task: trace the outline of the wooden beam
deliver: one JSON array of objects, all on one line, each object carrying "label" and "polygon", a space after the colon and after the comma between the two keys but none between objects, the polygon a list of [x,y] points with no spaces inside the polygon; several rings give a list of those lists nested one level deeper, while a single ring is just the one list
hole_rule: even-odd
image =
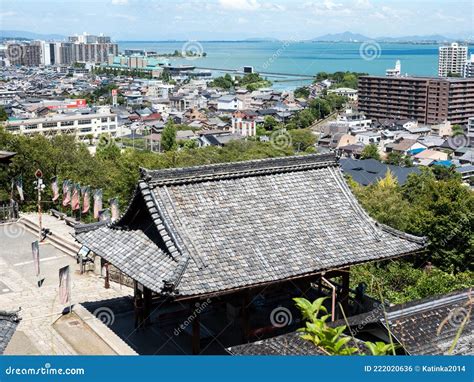
[{"label": "wooden beam", "polygon": [[144,326],[150,325],[151,323],[152,300],[152,293],[150,289],[143,286],[144,311],[144,316],[145,314],[144,321]]},{"label": "wooden beam", "polygon": [[200,341],[200,313],[195,310],[194,309],[194,304],[191,304],[191,316],[195,316],[194,317],[192,324],[192,349],[193,355],[199,355],[201,350]]},{"label": "wooden beam", "polygon": [[342,283],[342,289],[340,297],[340,301],[345,315],[348,316],[350,315],[349,308],[349,298],[350,276],[350,268],[346,268],[342,273],[341,271]]},{"label": "wooden beam", "polygon": [[248,289],[244,291],[243,291],[242,295],[241,320],[242,338],[244,343],[247,343],[249,341],[250,325],[249,320],[249,316],[250,294],[250,290]]}]

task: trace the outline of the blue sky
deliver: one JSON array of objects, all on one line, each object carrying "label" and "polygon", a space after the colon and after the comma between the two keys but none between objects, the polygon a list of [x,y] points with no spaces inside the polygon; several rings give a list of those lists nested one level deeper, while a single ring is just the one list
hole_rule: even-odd
[{"label": "blue sky", "polygon": [[40,33],[56,33],[66,35],[85,32],[110,34],[115,40],[162,40],[166,39],[199,40],[241,39],[256,37],[268,37],[284,39],[307,39],[328,33],[339,33],[347,30],[372,37],[437,34],[466,38],[474,35],[474,0],[307,0],[296,1],[282,0],[203,0],[73,0],[0,0],[0,29],[22,30]]}]

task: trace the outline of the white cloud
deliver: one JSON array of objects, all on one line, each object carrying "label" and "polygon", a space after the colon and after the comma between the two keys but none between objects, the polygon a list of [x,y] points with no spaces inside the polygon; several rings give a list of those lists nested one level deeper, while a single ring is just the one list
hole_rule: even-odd
[{"label": "white cloud", "polygon": [[237,23],[243,25],[241,24],[246,24],[248,23],[248,19],[241,17],[240,16],[237,20]]},{"label": "white cloud", "polygon": [[126,5],[128,4],[128,0],[113,0],[111,1],[112,5]]},{"label": "white cloud", "polygon": [[219,3],[222,8],[230,10],[252,11],[254,11],[260,8],[261,7],[260,3],[256,0],[219,0]]},{"label": "white cloud", "polygon": [[17,15],[17,13],[12,11],[8,11],[6,12],[1,12],[0,14],[0,18],[7,17],[12,17]]},{"label": "white cloud", "polygon": [[112,17],[126,20],[130,22],[134,22],[138,19],[134,16],[129,15],[127,14],[113,14]]},{"label": "white cloud", "polygon": [[358,9],[369,9],[373,8],[373,6],[369,0],[356,0],[355,3],[355,8]]}]

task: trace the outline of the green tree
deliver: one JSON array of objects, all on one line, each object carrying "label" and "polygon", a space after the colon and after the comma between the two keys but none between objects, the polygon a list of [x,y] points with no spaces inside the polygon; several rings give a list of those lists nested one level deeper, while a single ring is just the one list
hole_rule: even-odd
[{"label": "green tree", "polygon": [[368,159],[372,158],[373,159],[380,160],[380,155],[378,150],[378,146],[374,144],[368,144],[370,145],[366,145],[362,151],[361,155],[361,159]]},{"label": "green tree", "polygon": [[8,120],[8,116],[6,112],[4,107],[2,106],[0,106],[0,121],[6,121]]},{"label": "green tree", "polygon": [[314,146],[316,142],[316,137],[310,129],[298,129],[289,131],[293,147],[298,152],[305,151],[309,148]]},{"label": "green tree", "polygon": [[456,124],[452,125],[452,134],[454,137],[457,136],[462,135],[464,134],[464,130],[460,125]]},{"label": "green tree", "polygon": [[173,121],[170,117],[164,127],[161,138],[161,146],[164,151],[170,151],[175,149],[176,147],[176,137],[177,131]]},{"label": "green tree", "polygon": [[278,123],[278,122],[274,117],[270,116],[266,116],[264,119],[264,122],[263,127],[268,131],[272,131],[277,127]]},{"label": "green tree", "polygon": [[308,87],[300,87],[296,89],[295,88],[294,95],[297,98],[302,98],[306,99],[309,97],[310,93],[310,91]]}]

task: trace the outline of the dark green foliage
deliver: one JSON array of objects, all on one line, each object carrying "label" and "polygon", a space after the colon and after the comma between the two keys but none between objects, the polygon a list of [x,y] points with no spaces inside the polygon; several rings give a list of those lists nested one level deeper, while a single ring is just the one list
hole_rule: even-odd
[{"label": "dark green foliage", "polygon": [[0,106],[0,121],[4,121],[8,120],[8,116],[3,106]]},{"label": "dark green foliage", "polygon": [[367,73],[351,72],[347,71],[345,72],[337,72],[333,73],[319,72],[315,77],[315,82],[319,82],[328,79],[334,82],[333,87],[346,87],[354,89],[357,89],[358,83],[358,79],[360,76],[367,75]]},{"label": "dark green foliage", "polygon": [[361,159],[373,159],[380,160],[380,156],[377,145],[373,144],[368,144],[370,145],[365,146],[361,154]]},{"label": "dark green foliage", "polygon": [[450,174],[436,175],[437,169],[422,168],[422,174],[411,174],[403,187],[395,183],[384,180],[376,184],[365,187],[351,184],[356,195],[361,203],[371,216],[380,222],[406,232],[421,236],[427,236],[430,244],[425,255],[419,255],[413,261],[414,266],[421,266],[429,260],[435,266],[447,272],[458,272],[468,270],[473,270],[474,238],[474,199],[473,192],[467,187],[462,184],[457,174]]},{"label": "dark green foliage", "polygon": [[173,150],[176,148],[176,137],[177,131],[172,119],[170,117],[166,123],[166,124],[163,130],[161,138],[161,146],[164,151],[168,151]]},{"label": "dark green foliage", "polygon": [[310,91],[308,87],[300,87],[294,90],[294,96],[297,98],[303,98],[305,99],[309,97],[310,93]]}]

